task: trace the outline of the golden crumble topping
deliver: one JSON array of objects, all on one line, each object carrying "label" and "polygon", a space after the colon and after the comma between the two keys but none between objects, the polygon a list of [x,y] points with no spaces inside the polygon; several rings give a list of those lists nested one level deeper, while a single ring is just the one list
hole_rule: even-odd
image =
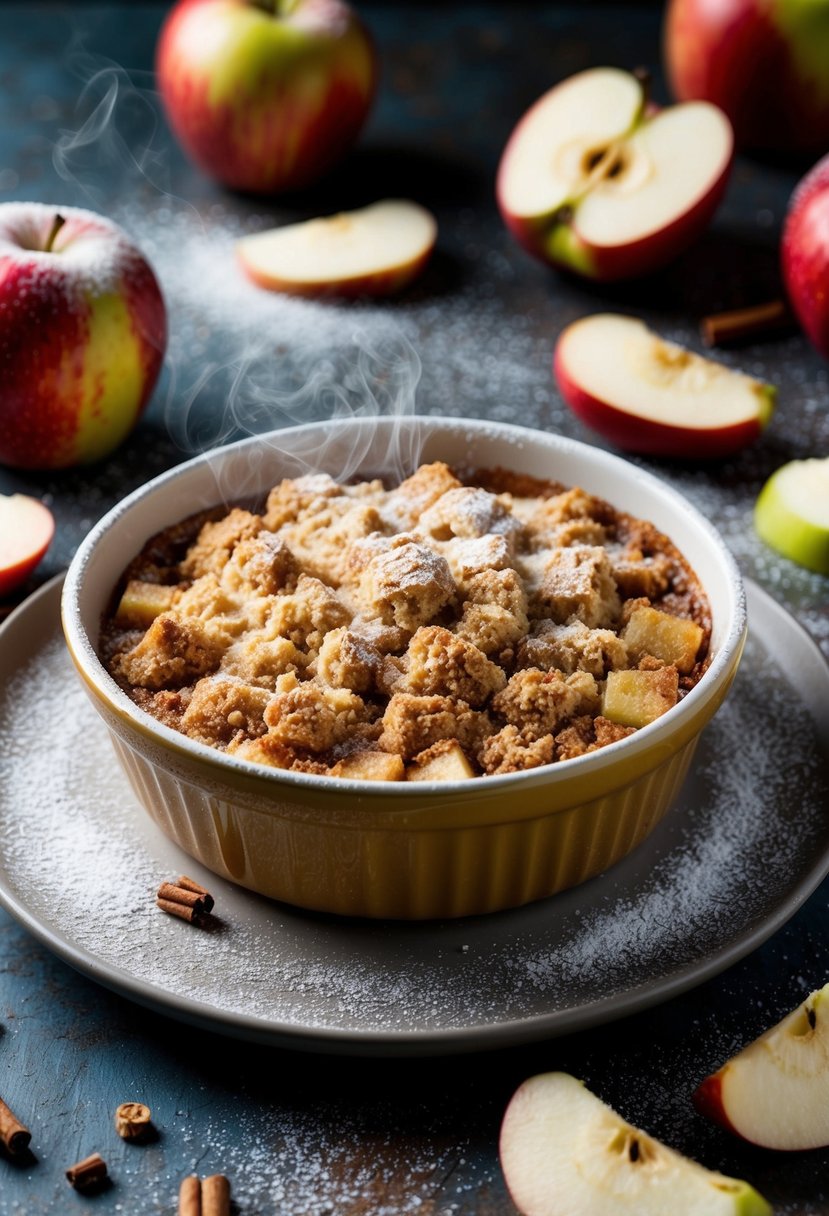
[{"label": "golden crumble topping", "polygon": [[710,628],[708,606],[697,580],[673,544],[650,523],[629,517],[587,492],[496,469],[465,476],[435,461],[390,490],[378,480],[343,486],[324,473],[285,479],[271,491],[259,512],[244,504],[176,523],[152,539],[128,565],[101,634],[101,653],[111,673],[139,706],[168,726],[222,751],[270,767],[353,779],[443,781],[515,772],[576,758],[623,739],[669,709],[697,682],[706,667]]}]

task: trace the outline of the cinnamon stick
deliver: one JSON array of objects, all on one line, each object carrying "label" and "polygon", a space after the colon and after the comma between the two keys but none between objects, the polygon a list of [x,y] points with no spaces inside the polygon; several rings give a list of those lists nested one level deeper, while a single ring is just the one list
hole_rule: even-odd
[{"label": "cinnamon stick", "polygon": [[794,319],[785,301],[775,300],[763,304],[716,314],[703,318],[700,323],[702,341],[707,346],[721,346],[743,342],[768,333],[784,331],[795,327]]},{"label": "cinnamon stick", "polygon": [[66,1170],[66,1178],[74,1188],[82,1191],[97,1188],[107,1177],[107,1166],[101,1155],[96,1153],[78,1162]]},{"label": "cinnamon stick", "polygon": [[128,1102],[118,1106],[114,1117],[117,1134],[123,1139],[134,1142],[138,1142],[149,1139],[153,1136],[154,1130],[151,1120],[151,1112],[144,1103]]},{"label": "cinnamon stick", "polygon": [[178,1204],[178,1216],[202,1216],[201,1189],[201,1182],[195,1174],[185,1178],[180,1184]]},{"label": "cinnamon stick", "polygon": [[214,906],[214,900],[207,890],[184,875],[175,883],[163,882],[157,892],[156,903],[164,911],[192,923],[203,915],[210,913]]},{"label": "cinnamon stick", "polygon": [[31,1140],[31,1134],[28,1128],[23,1125],[4,1102],[0,1098],[0,1140],[8,1153],[13,1156],[21,1154],[27,1149]]},{"label": "cinnamon stick", "polygon": [[175,885],[182,889],[207,897],[212,907],[213,901],[208,891],[194,880],[182,874],[176,881]]},{"label": "cinnamon stick", "polygon": [[230,1185],[228,1179],[222,1174],[206,1177],[202,1183],[202,1207],[201,1216],[230,1216]]},{"label": "cinnamon stick", "polygon": [[156,904],[160,909],[169,914],[184,920],[189,923],[198,922],[199,918],[199,913],[192,908],[176,902],[163,899],[157,897]]}]

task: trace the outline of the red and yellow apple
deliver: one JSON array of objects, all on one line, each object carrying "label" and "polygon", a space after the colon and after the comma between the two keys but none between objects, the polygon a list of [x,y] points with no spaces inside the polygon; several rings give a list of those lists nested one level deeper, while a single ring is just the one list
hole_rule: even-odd
[{"label": "red and yellow apple", "polygon": [[820,160],[798,185],[791,198],[784,226],[781,244],[781,262],[784,281],[791,305],[801,325],[819,352],[829,359],[829,155]]},{"label": "red and yellow apple", "polygon": [[244,270],[259,286],[289,294],[313,296],[330,295],[353,297],[362,295],[383,296],[401,291],[425,268],[436,242],[437,224],[430,212],[409,200],[386,200],[356,211],[289,225],[243,238],[236,244],[237,255]]},{"label": "red and yellow apple", "polygon": [[524,116],[509,139],[497,173],[497,201],[505,223],[522,246],[539,259],[597,280],[614,280],[647,274],[673,259],[695,239],[713,215],[725,189],[732,160],[733,142],[729,121],[717,107],[701,101],[659,110],[649,105],[646,88],[639,76],[612,68],[598,68],[579,73],[549,90]]},{"label": "red and yellow apple", "polygon": [[708,1170],[633,1127],[567,1073],[547,1073],[530,1078],[519,1087],[508,1105],[501,1128],[499,1150],[504,1179],[517,1209],[525,1216],[662,1216],[697,1213],[707,1216],[771,1216],[771,1207],[748,1183]]},{"label": "red and yellow apple", "polygon": [[719,106],[731,120],[738,146],[758,149],[820,152],[829,150],[829,5],[823,0],[671,0],[667,11],[664,34],[664,50],[667,71],[675,96],[682,101],[702,98]]},{"label": "red and yellow apple", "polygon": [[25,495],[15,494],[8,496],[0,495],[0,596],[6,595],[23,582],[37,565],[49,547],[54,533],[55,525],[54,519],[48,508],[38,500]]},{"label": "red and yellow apple", "polygon": [[369,112],[376,85],[375,55],[367,31],[345,0],[179,0],[167,17],[161,32],[156,57],[158,84],[172,130],[192,160],[211,177],[234,189],[257,193],[274,193],[302,188],[316,181],[344,156],[356,138]]},{"label": "red and yellow apple", "polygon": [[810,570],[829,575],[829,457],[791,461],[779,468],[766,482],[756,502],[754,515],[755,527],[760,537],[769,545],[784,556]]},{"label": "red and yellow apple", "polygon": [[699,1112],[744,1139],[767,1148],[782,1150],[805,1150],[829,1145],[829,984],[809,996],[800,1006],[736,1055],[714,1074],[704,1080],[694,1094],[694,1103]]},{"label": "red and yellow apple", "polygon": [[554,374],[564,400],[581,420],[622,450],[678,458],[721,458],[732,454],[756,440],[772,416],[777,391],[771,386],[659,337],[636,318],[613,314],[594,314],[571,324],[560,335],[554,353]]},{"label": "red and yellow apple", "polygon": [[96,461],[117,446],[132,428],[150,398],[166,348],[166,312],[158,283],[146,259],[120,228],[100,215],[74,208],[57,208],[37,203],[0,203],[0,463],[22,468],[55,469]]}]

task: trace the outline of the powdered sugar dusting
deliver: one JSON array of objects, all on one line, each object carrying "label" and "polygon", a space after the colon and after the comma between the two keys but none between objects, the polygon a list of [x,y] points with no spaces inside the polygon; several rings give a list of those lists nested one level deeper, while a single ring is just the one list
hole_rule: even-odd
[{"label": "powdered sugar dusting", "polygon": [[[775,679],[774,735],[769,734],[769,714],[760,702],[769,694],[765,684],[742,676],[727,708],[708,731],[695,767],[693,789],[684,800],[683,815],[666,825],[677,846],[661,855],[650,873],[646,887],[633,900],[616,879],[617,869],[608,876],[607,893],[595,909],[578,917],[578,927],[563,949],[529,955],[516,966],[538,988],[586,978],[595,995],[627,985],[632,957],[640,967],[667,954],[677,963],[693,959],[701,936],[725,934],[737,914],[749,926],[760,922],[768,895],[765,883],[784,885],[787,868],[795,866],[804,849],[818,848],[822,831],[819,817],[810,818],[789,802],[792,789],[814,780],[818,791],[827,789],[818,751],[807,747],[814,735],[801,705],[780,671],[755,639],[749,641],[744,662],[752,671],[771,662],[770,678]],[[636,853],[622,866],[637,863]],[[780,814],[769,814],[769,807],[778,808]]]},{"label": "powdered sugar dusting", "polygon": [[[134,271],[141,258],[126,233],[106,217],[82,208],[66,207],[56,208],[45,203],[0,203],[0,259],[9,254],[19,260],[21,247],[30,251],[25,275],[20,279],[19,299],[46,289],[52,294],[56,289],[75,292],[92,298],[120,291],[124,282]],[[44,246],[58,214],[66,221],[56,237],[51,253],[44,250]],[[69,274],[55,276],[55,258],[60,258],[63,266],[71,269]]]},{"label": "powdered sugar dusting", "polygon": [[[486,1034],[516,1024],[564,1027],[572,1011],[684,973],[765,923],[829,848],[825,814],[827,776],[809,711],[786,681],[765,637],[754,635],[730,699],[701,741],[696,768],[674,811],[646,843],[605,876],[559,897],[515,912],[465,921],[410,924],[350,921],[309,914],[261,899],[206,873],[163,837],[137,805],[56,634],[46,640],[0,691],[0,835],[3,845],[0,884],[38,925],[104,968],[116,984],[136,985],[146,1000],[169,1007],[188,1002],[197,1015],[222,1026],[317,1041],[333,1036],[364,1039]],[[153,905],[158,882],[184,871],[208,885],[217,898],[216,919],[203,932],[164,916]]]}]

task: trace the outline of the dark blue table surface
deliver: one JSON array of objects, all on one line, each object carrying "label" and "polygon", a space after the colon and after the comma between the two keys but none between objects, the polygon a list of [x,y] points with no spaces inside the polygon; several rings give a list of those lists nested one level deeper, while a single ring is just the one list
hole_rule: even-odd
[{"label": "dark blue table surface", "polygon": [[[407,360],[410,389],[420,362],[417,410],[512,420],[597,442],[567,413],[548,374],[553,342],[563,323],[605,307],[641,314],[671,337],[697,346],[697,319],[708,312],[771,298],[779,292],[776,247],[789,193],[804,167],[740,159],[718,220],[695,250],[648,282],[607,289],[578,284],[533,265],[508,239],[495,211],[491,186],[500,150],[517,116],[546,86],[574,70],[599,63],[646,64],[659,75],[659,11],[654,5],[402,5],[365,4],[381,55],[384,87],[359,149],[330,180],[302,197],[271,203],[228,196],[187,165],[160,119],[150,66],[163,6],[0,4],[0,201],[29,198],[105,211],[127,227],[151,257],[170,305],[171,341],[165,371],[145,418],[121,450],[94,469],[50,475],[0,471],[0,492],[25,491],[46,498],[59,520],[56,541],[27,590],[64,567],[90,525],[123,494],[188,455],[224,439],[330,409],[329,398],[290,395],[315,372],[336,376],[359,349]],[[229,1173],[240,1213],[315,1216],[331,1213],[505,1214],[512,1212],[497,1162],[497,1130],[508,1096],[525,1075],[549,1069],[571,1070],[643,1127],[711,1167],[750,1179],[783,1214],[829,1214],[829,1152],[775,1155],[741,1145],[697,1118],[689,1101],[694,1083],[829,977],[829,915],[825,883],[786,927],[749,958],[689,994],[617,1024],[512,1051],[434,1061],[375,1061],[294,1055],[197,1032],[133,1006],[67,969],[0,911],[0,1094],[32,1128],[35,1159],[18,1166],[0,1158],[0,1215],[76,1211],[173,1213],[179,1179],[189,1171]],[[433,208],[440,220],[440,251],[424,280],[402,299],[383,308],[251,301],[226,267],[231,238],[278,220],[323,213],[386,196],[414,196]],[[809,628],[829,655],[828,582],[771,555],[752,533],[751,506],[762,482],[783,460],[829,452],[828,368],[797,335],[722,356],[780,385],[780,408],[762,443],[732,460],[709,468],[641,461],[689,495],[720,526],[743,568]],[[117,1102],[140,1096],[152,1106],[161,1138],[143,1149],[124,1145],[111,1132]],[[67,1164],[105,1145],[114,1185],[93,1201],[75,1196],[62,1177]]]}]

